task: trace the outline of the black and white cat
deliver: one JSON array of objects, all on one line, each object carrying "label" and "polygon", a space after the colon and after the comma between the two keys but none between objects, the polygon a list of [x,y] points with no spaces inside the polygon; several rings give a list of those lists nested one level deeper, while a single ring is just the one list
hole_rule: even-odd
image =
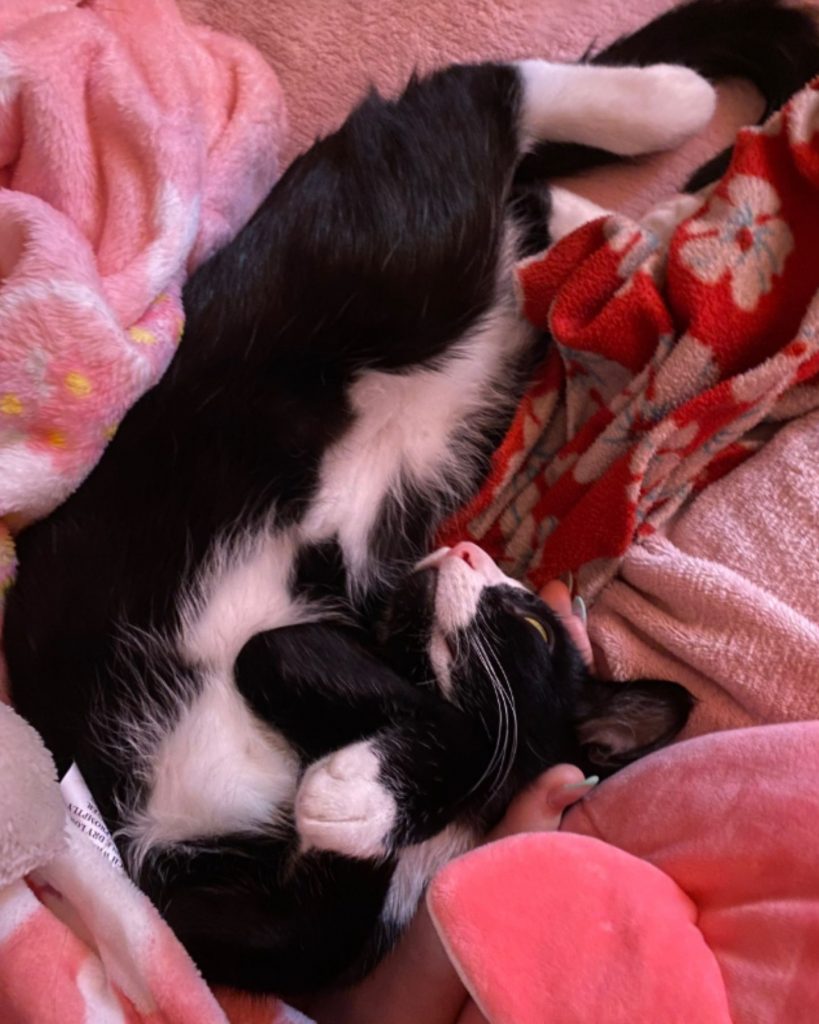
[{"label": "black and white cat", "polygon": [[[613,685],[593,679],[551,610],[469,543],[427,554],[441,519],[475,492],[524,386],[548,343],[520,318],[513,288],[514,261],[546,246],[552,193],[531,183],[539,177],[676,145],[710,119],[715,99],[711,85],[688,68],[603,66],[652,60],[688,62],[709,74],[749,73],[775,106],[819,68],[819,46],[811,17],[768,0],[698,0],[609,48],[592,63],[566,67],[537,60],[450,68],[411,85],[395,103],[372,96],[335,132],[294,163],[238,238],[198,271],[185,289],[186,337],[165,378],[132,409],[89,480],[53,515],[20,536],[20,574],[7,602],[4,641],[15,704],[45,737],[62,772],[76,762],[117,838],[134,879],[153,898],[210,982],[296,994],[359,977],[386,950],[412,913],[431,873],[499,818],[514,793],[548,766],[564,760],[606,773],[670,740],[686,722],[691,700],[681,687],[655,680]],[[565,203],[550,213],[567,230],[576,215]]]}]

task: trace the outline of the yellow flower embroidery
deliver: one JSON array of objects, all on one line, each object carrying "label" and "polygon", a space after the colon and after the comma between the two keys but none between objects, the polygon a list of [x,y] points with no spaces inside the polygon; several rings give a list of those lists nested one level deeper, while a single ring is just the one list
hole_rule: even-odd
[{"label": "yellow flower embroidery", "polygon": [[46,439],[53,447],[61,448],[65,446],[66,442],[66,437],[61,431],[53,431],[46,435]]},{"label": "yellow flower embroidery", "polygon": [[149,330],[136,326],[129,328],[128,334],[136,344],[151,345],[155,344],[157,340],[155,335]]},{"label": "yellow flower embroidery", "polygon": [[83,398],[88,396],[92,390],[92,385],[88,378],[79,372],[73,371],[67,374],[65,378],[65,385],[75,396]]},{"label": "yellow flower embroidery", "polygon": [[0,412],[9,415],[18,415],[22,412],[23,406],[21,401],[17,395],[11,393],[3,395],[0,399]]}]

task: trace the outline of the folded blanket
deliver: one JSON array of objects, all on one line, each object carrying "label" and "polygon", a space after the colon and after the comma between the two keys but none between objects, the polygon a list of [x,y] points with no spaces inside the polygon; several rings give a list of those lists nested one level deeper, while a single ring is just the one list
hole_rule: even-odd
[{"label": "folded blanket", "polygon": [[788,423],[758,454],[703,491],[663,534],[649,538],[628,550],[612,583],[603,590],[590,615],[589,624],[598,663],[618,679],[643,674],[679,680],[699,699],[686,735],[733,727],[791,720],[819,719],[819,560],[816,556],[819,518],[817,467],[819,456],[819,412]]},{"label": "folded blanket", "polygon": [[[88,474],[128,407],[160,377],[173,353],[182,329],[181,287],[188,271],[242,226],[274,182],[285,121],[281,93],[273,73],[249,46],[182,22],[171,0],[6,0],[0,7],[0,593],[14,570],[11,530],[55,507]],[[226,1013],[202,981],[189,958],[145,897],[94,848],[93,809],[79,810],[80,830],[68,822],[52,764],[38,737],[6,707],[0,707],[0,1018],[6,1024],[68,1024],[84,1021],[226,1024]],[[274,1001],[266,1002],[265,1021],[296,1020],[298,1016]],[[254,1008],[233,1000],[233,1021],[253,1020]]]}]

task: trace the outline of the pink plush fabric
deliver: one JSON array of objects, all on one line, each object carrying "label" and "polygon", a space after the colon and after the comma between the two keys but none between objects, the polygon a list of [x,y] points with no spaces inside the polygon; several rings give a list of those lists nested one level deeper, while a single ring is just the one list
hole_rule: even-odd
[{"label": "pink plush fabric", "polygon": [[[84,1024],[228,1024],[228,1016],[201,978],[189,957],[146,898],[81,835],[68,825],[65,848],[27,881],[21,879],[0,889],[0,1019],[5,1024]],[[304,1018],[274,999],[266,1000],[265,1024],[296,1024]],[[231,1024],[255,1024],[253,1016],[229,1002]]]},{"label": "pink plush fabric", "polygon": [[819,851],[819,796],[814,783],[819,769],[819,723],[811,722],[714,734],[672,747],[640,762],[606,782],[566,815],[563,833],[518,836],[475,851],[445,868],[433,885],[428,902],[445,943],[474,998],[492,1024],[586,1024],[590,1021],[644,1024],[814,1024],[819,1003]]},{"label": "pink plush fabric", "polygon": [[[284,125],[283,101],[275,74],[249,46],[206,29],[185,25],[171,0],[142,0],[137,4],[108,0],[6,0],[0,11],[0,403],[0,515],[9,527],[47,513],[69,494],[91,468],[127,408],[160,376],[170,359],[182,329],[181,286],[191,268],[238,229],[258,205],[275,178]],[[10,539],[0,518],[0,585],[9,572],[12,558]]]},{"label": "pink plush fabric", "polygon": [[544,833],[519,835],[484,847],[444,869],[434,883],[429,902],[440,935],[485,1017],[494,1024],[528,1024],[535,1021],[585,1024],[591,1021],[677,1024],[730,1024],[724,985],[715,959],[698,928],[696,906],[669,877],[645,862],[601,841],[582,836]]}]

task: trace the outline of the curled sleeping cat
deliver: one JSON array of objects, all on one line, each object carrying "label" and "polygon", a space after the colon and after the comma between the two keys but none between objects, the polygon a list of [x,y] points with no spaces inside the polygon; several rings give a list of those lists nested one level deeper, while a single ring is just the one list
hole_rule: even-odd
[{"label": "curled sleeping cat", "polygon": [[236,240],[199,269],[185,289],[186,337],[164,379],[132,409],[89,480],[55,513],[20,536],[20,576],[7,601],[5,643],[13,699],[51,747],[62,773],[75,761],[116,837],[133,878],[152,897],[209,981],[287,995],[357,978],[383,954],[409,919],[431,873],[499,818],[514,793],[546,768],[564,760],[604,774],[669,741],[686,722],[691,700],[682,688],[659,680],[613,685],[594,679],[553,612],[472,544],[429,552],[441,521],[480,487],[491,453],[548,341],[520,318],[513,286],[514,262],[542,248],[586,214],[564,194],[530,183],[539,176],[673,146],[708,122],[715,104],[712,86],[687,67],[602,67],[677,56],[708,66],[711,50],[733,70],[726,40],[768,55],[773,32],[808,45],[807,16],[755,0],[775,21],[746,39],[743,3],[723,3],[713,25],[710,4],[701,0],[608,49],[595,63],[564,67],[538,60],[450,68],[411,85],[397,102],[368,98],[340,129],[295,162]]}]

